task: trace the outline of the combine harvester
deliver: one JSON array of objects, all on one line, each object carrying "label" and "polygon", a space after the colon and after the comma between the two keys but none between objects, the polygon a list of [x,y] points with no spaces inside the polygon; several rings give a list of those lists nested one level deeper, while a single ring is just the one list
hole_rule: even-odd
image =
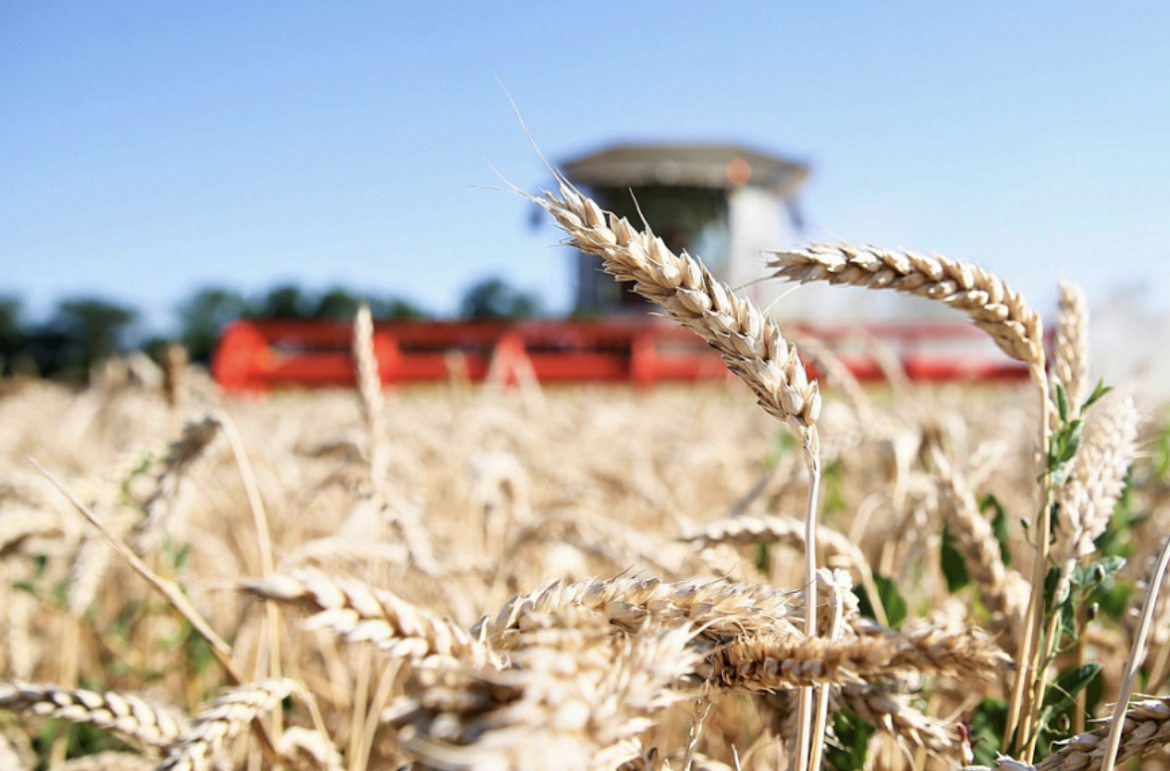
[{"label": "combine harvester", "polygon": [[[383,384],[431,383],[446,380],[511,382],[528,377],[542,383],[629,383],[637,386],[726,379],[728,373],[717,355],[692,333],[649,315],[647,302],[599,272],[595,257],[577,255],[574,308],[597,321],[553,320],[516,323],[402,323],[377,325],[373,342]],[[603,207],[637,222],[645,218],[670,247],[704,255],[705,266],[719,279],[742,290],[759,307],[771,307],[781,286],[759,282],[760,250],[792,242],[801,228],[797,195],[810,172],[807,165],[733,145],[619,145],[566,163],[563,170],[574,183],[588,189]],[[871,354],[874,343],[893,355],[912,381],[987,381],[1027,379],[1027,368],[1006,358],[982,332],[962,321],[942,321],[910,311],[902,321],[802,324],[791,319],[861,318],[881,316],[862,306],[874,298],[850,302],[841,314],[823,298],[841,296],[839,288],[807,287],[782,301],[784,331],[824,342],[861,381],[873,381],[883,374]],[[229,392],[258,392],[287,387],[353,386],[355,380],[350,326],[339,322],[238,321],[226,329],[212,363],[213,376]]]},{"label": "combine harvester", "polygon": [[[719,356],[692,332],[653,317],[598,321],[537,321],[514,323],[462,322],[400,322],[374,325],[374,351],[383,385],[412,385],[447,381],[516,383],[528,378],[543,384],[612,383],[647,387],[662,383],[690,383],[727,380],[728,373]],[[256,394],[288,388],[353,387],[356,381],[351,325],[341,322],[303,321],[237,321],[226,327],[212,361],[212,374],[224,391]],[[789,326],[790,330],[830,346],[857,379],[871,382],[884,377],[870,350],[876,343],[893,356],[913,382],[987,382],[1027,380],[1027,367],[1004,357],[981,330],[962,322],[915,322],[833,327]]]}]

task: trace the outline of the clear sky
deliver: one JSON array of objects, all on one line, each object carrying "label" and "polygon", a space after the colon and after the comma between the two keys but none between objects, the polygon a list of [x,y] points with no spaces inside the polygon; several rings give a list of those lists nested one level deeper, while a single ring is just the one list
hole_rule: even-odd
[{"label": "clear sky", "polygon": [[547,156],[563,160],[624,140],[737,142],[811,163],[813,173],[801,199],[809,236],[904,247],[973,260],[1003,276],[1048,314],[1061,275],[1086,284],[1092,303],[1131,290],[1152,308],[1167,308],[1170,267],[1170,4],[1122,2],[609,2],[185,2],[0,0],[0,295],[19,295],[38,313],[65,296],[96,295],[136,306],[160,327],[177,301],[204,284],[257,292],[288,280],[314,290],[337,284],[374,294],[397,293],[441,313],[453,311],[464,288],[492,274],[540,294],[553,310],[567,306],[571,259],[550,224],[533,227],[530,207],[517,197],[475,187],[498,184],[488,163],[521,187],[535,189],[548,181],[496,80],[506,85]]}]

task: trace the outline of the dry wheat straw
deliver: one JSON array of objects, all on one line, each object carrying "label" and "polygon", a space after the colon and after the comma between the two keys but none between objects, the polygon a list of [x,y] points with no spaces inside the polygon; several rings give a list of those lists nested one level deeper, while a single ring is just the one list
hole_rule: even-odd
[{"label": "dry wheat straw", "polygon": [[276,707],[287,697],[303,690],[297,682],[286,679],[273,679],[240,686],[229,690],[219,697],[212,706],[198,715],[189,729],[168,749],[167,756],[158,767],[158,771],[205,771],[211,768],[216,757],[228,741],[236,736],[240,729]]},{"label": "dry wheat straw", "polygon": [[0,708],[39,717],[63,719],[75,723],[90,724],[109,731],[121,739],[139,747],[165,749],[174,743],[189,727],[188,718],[172,708],[151,703],[138,696],[110,691],[101,693],[79,688],[73,689],[60,688],[53,686],[14,681],[0,683]]},{"label": "dry wheat straw", "polygon": [[467,661],[478,667],[490,667],[499,665],[489,649],[462,629],[448,621],[403,600],[388,590],[374,588],[359,580],[336,578],[316,569],[306,568],[284,576],[274,576],[268,579],[244,582],[243,590],[264,598],[305,607],[314,614],[305,623],[306,628],[327,628],[351,642],[369,642],[393,657],[409,658],[418,666],[437,666],[440,659]]},{"label": "dry wheat straw", "polygon": [[[1126,727],[1126,709],[1137,682],[1140,668],[1145,658],[1146,645],[1157,604],[1170,562],[1170,537],[1163,543],[1151,576],[1131,648],[1125,664],[1124,675],[1117,694],[1113,717],[1102,762],[1102,771],[1112,771],[1123,740],[1122,734]],[[1170,721],[1161,726],[1167,730],[1161,734],[1163,739],[1170,738]],[[1167,706],[1163,703],[1158,710]]]}]

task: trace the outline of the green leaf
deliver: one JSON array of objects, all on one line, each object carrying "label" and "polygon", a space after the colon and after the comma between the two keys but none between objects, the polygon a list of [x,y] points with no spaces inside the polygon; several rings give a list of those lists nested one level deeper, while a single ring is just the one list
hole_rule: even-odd
[{"label": "green leaf", "polygon": [[1109,386],[1105,386],[1103,378],[1098,383],[1093,392],[1084,403],[1082,407],[1082,413],[1108,393],[1114,389]]},{"label": "green leaf", "polygon": [[[895,584],[889,579],[874,572],[873,577],[878,593],[879,598],[885,611],[890,628],[897,629],[905,619],[908,613],[908,605]],[[875,619],[872,600],[864,588],[857,588],[856,592],[859,600],[859,612],[864,616]]]},{"label": "green leaf", "polygon": [[984,698],[971,714],[969,725],[975,764],[995,768],[999,748],[1003,746],[1003,735],[1006,725],[1008,706],[1005,701],[994,698]]},{"label": "green leaf", "polygon": [[1126,560],[1119,556],[1108,556],[1087,565],[1080,565],[1075,568],[1070,578],[1071,583],[1079,588],[1088,589],[1095,587],[1103,582],[1105,578],[1119,572],[1126,564]]},{"label": "green leaf", "polygon": [[1059,419],[1062,424],[1068,422],[1069,406],[1068,396],[1064,387],[1057,381],[1054,386]]},{"label": "green leaf", "polygon": [[953,594],[970,583],[969,573],[963,557],[956,547],[956,540],[948,525],[944,523],[940,553],[941,568],[947,583],[948,592]]},{"label": "green leaf", "polygon": [[1048,570],[1045,581],[1044,590],[1044,607],[1046,616],[1052,612],[1054,599],[1060,576],[1060,569],[1053,567]]},{"label": "green leaf", "polygon": [[1068,430],[1062,437],[1062,452],[1060,460],[1062,464],[1070,462],[1075,456],[1081,445],[1083,434],[1083,421],[1079,420],[1075,420],[1068,426]]},{"label": "green leaf", "polygon": [[865,766],[867,753],[868,741],[876,729],[848,709],[841,709],[833,715],[833,732],[837,741],[825,742],[825,760],[828,766],[835,771],[861,771]]},{"label": "green leaf", "polygon": [[1062,672],[1046,691],[1038,723],[1039,730],[1044,730],[1051,726],[1054,720],[1067,711],[1073,705],[1076,695],[1092,681],[1102,669],[1102,665],[1098,663],[1089,663]]},{"label": "green leaf", "polygon": [[764,542],[760,542],[755,545],[755,556],[754,565],[760,573],[767,575],[770,567],[770,547],[768,543]]},{"label": "green leaf", "polygon": [[994,536],[999,544],[1000,555],[1005,567],[1010,567],[1012,560],[1012,556],[1009,545],[1011,537],[1010,528],[1010,521],[1004,507],[994,495],[988,494],[979,503],[980,512],[985,514],[990,509],[995,512],[991,523]]}]

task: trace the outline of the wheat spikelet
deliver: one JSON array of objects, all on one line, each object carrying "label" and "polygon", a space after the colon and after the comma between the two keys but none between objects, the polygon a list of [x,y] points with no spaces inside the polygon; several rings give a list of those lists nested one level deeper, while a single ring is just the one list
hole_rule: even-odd
[{"label": "wheat spikelet", "polygon": [[166,758],[158,766],[158,771],[206,771],[211,768],[216,756],[227,742],[238,734],[239,730],[261,715],[274,709],[285,698],[302,690],[300,685],[289,679],[273,679],[240,686],[226,691],[211,707],[197,715],[192,725],[168,748]]},{"label": "wheat spikelet", "polygon": [[1107,399],[1093,411],[1069,479],[1056,490],[1059,513],[1057,536],[1052,552],[1057,562],[1074,561],[1093,552],[1095,539],[1103,533],[1108,524],[1124,485],[1125,476],[1137,453],[1138,412],[1131,398]]},{"label": "wheat spikelet", "polygon": [[[1126,712],[1117,758],[1118,762],[1144,758],[1170,745],[1170,697],[1148,700],[1132,704]],[[1018,762],[1009,758],[1000,758],[997,766],[1001,769],[1029,769],[1033,771],[1096,771],[1101,768],[1108,735],[1112,720],[1106,720],[1103,726],[1091,732],[1084,733],[1058,743],[1061,747],[1034,766]]]},{"label": "wheat spikelet", "polygon": [[20,749],[13,745],[10,736],[0,732],[0,768],[13,771],[31,771],[33,764],[33,759],[27,746]]},{"label": "wheat spikelet", "polygon": [[884,631],[832,641],[818,637],[803,639],[797,636],[759,636],[733,640],[711,658],[713,665],[712,682],[727,690],[749,692],[817,685],[842,685],[850,683],[879,682],[901,673],[945,675],[968,679],[990,679],[996,671],[1009,665],[1009,658],[979,630],[973,629],[953,633],[939,630],[928,624],[921,624],[900,634]]},{"label": "wheat spikelet", "polygon": [[941,467],[937,475],[940,503],[956,549],[963,558],[971,581],[977,588],[981,601],[991,615],[991,632],[1006,630],[1013,639],[1019,629],[1027,603],[1028,593],[1026,582],[1018,573],[1004,565],[999,543],[990,524],[980,511],[972,492],[960,475],[946,467]]},{"label": "wheat spikelet", "polygon": [[1013,291],[997,277],[972,264],[935,255],[929,256],[912,252],[839,244],[815,243],[798,250],[769,252],[768,267],[776,269],[773,276],[802,282],[819,281],[877,289],[890,289],[939,301],[968,314],[974,323],[989,334],[1009,357],[1027,363],[1035,374],[1044,372],[1043,330],[1040,315],[1031,310],[1021,295]]},{"label": "wheat spikelet", "polygon": [[685,696],[675,686],[696,667],[696,655],[688,650],[688,630],[643,631],[631,637],[614,637],[604,624],[549,630],[537,644],[514,651],[509,670],[477,674],[434,671],[423,673],[428,680],[416,696],[408,697],[390,709],[390,722],[403,728],[399,740],[430,767],[446,769],[560,769],[588,771],[612,769],[639,756],[640,747],[634,738],[651,724],[654,714]]},{"label": "wheat spikelet", "polygon": [[[804,523],[790,517],[778,516],[737,516],[711,523],[700,529],[681,535],[679,540],[705,544],[732,543],[740,545],[749,545],[759,543],[779,543],[801,551],[805,546]],[[838,563],[853,568],[859,573],[868,572],[868,561],[859,548],[844,535],[827,527],[817,527],[817,543],[825,552],[826,560],[839,559]]]},{"label": "wheat spikelet", "polygon": [[1081,406],[1088,396],[1089,380],[1089,317],[1086,297],[1082,288],[1070,282],[1062,281],[1060,285],[1060,299],[1053,354],[1054,379],[1061,384],[1067,395],[1070,411],[1069,420],[1079,417]]},{"label": "wheat spikelet", "polygon": [[328,737],[319,731],[293,726],[285,729],[277,746],[277,751],[281,758],[297,771],[342,771],[343,766],[340,754]]},{"label": "wheat spikelet", "polygon": [[108,730],[119,738],[138,747],[164,749],[173,744],[188,727],[188,718],[175,710],[150,703],[138,696],[110,691],[101,693],[79,688],[73,689],[59,688],[54,686],[13,681],[0,683],[0,708],[39,717],[59,718],[75,723],[86,723]]},{"label": "wheat spikelet", "polygon": [[663,307],[668,315],[712,345],[721,355],[728,367],[754,391],[762,407],[774,416],[790,423],[805,445],[814,452],[817,445],[815,425],[822,401],[815,381],[809,381],[794,345],[784,338],[776,323],[711,275],[703,265],[684,251],[676,256],[659,237],[635,228],[625,219],[604,211],[558,175],[559,195],[545,190],[542,197],[527,197],[550,213],[579,250],[602,258],[604,270],[619,280],[633,282],[634,291]]},{"label": "wheat spikelet", "polygon": [[137,526],[138,533],[136,546],[142,554],[158,549],[167,527],[166,520],[171,510],[170,504],[175,498],[183,475],[203,454],[218,435],[221,425],[214,417],[205,415],[187,422],[179,438],[169,444],[162,454],[161,467],[156,473],[154,489],[142,503],[144,518]]},{"label": "wheat spikelet", "polygon": [[612,578],[604,581],[586,580],[565,585],[557,580],[527,595],[518,595],[507,602],[494,620],[485,619],[472,631],[491,642],[522,628],[527,617],[565,606],[577,605],[601,614],[617,628],[633,632],[651,619],[658,625],[672,627],[688,624],[699,630],[697,638],[715,640],[723,636],[788,631],[796,635],[796,629],[788,617],[793,594],[759,586],[746,586],[715,581],[708,582],[688,581],[670,584],[653,579]]},{"label": "wheat spikelet", "polygon": [[871,725],[901,741],[923,748],[934,754],[945,757],[952,756],[961,743],[956,727],[929,716],[911,706],[907,697],[892,691],[887,686],[868,684],[847,684],[839,688],[838,699],[849,709]]},{"label": "wheat spikelet", "polygon": [[0,557],[17,550],[30,538],[57,535],[61,533],[61,525],[59,519],[51,512],[19,505],[5,507],[0,513]]},{"label": "wheat spikelet", "polygon": [[394,657],[410,658],[417,666],[437,666],[439,659],[468,661],[479,667],[492,667],[498,664],[489,649],[462,629],[448,621],[403,600],[388,590],[376,589],[356,579],[337,579],[311,567],[287,575],[243,583],[244,591],[264,598],[302,606],[314,613],[305,624],[307,628],[327,628],[351,642],[367,641]]},{"label": "wheat spikelet", "polygon": [[374,327],[369,305],[363,302],[359,306],[353,325],[353,353],[356,363],[358,387],[367,437],[368,458],[372,480],[375,490],[382,491],[387,465],[385,441],[385,405],[373,338]]}]

